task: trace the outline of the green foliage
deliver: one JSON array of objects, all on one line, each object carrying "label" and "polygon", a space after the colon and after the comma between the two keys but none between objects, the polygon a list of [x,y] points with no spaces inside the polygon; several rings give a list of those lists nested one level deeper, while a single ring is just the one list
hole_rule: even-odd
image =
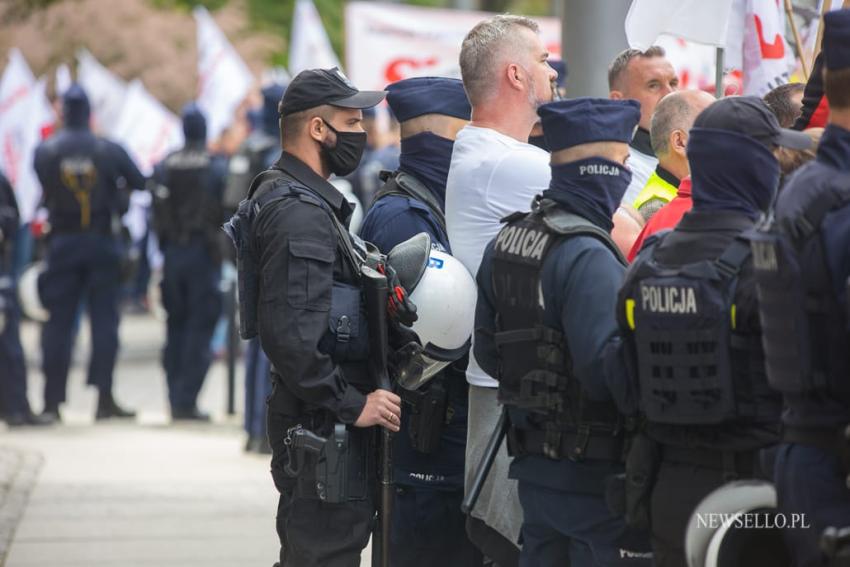
[{"label": "green foliage", "polygon": [[227,4],[229,0],[152,0],[153,5],[159,8],[177,8],[189,11],[197,5],[201,5],[205,7],[209,10],[215,10],[220,8]]}]

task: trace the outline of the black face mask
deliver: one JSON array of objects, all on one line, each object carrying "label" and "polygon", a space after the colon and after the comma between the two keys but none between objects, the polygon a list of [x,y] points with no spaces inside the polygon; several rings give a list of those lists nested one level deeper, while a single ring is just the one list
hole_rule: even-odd
[{"label": "black face mask", "polygon": [[326,159],[329,168],[332,173],[338,176],[345,176],[352,172],[358,167],[367,142],[367,134],[364,132],[339,132],[327,122],[325,122],[328,128],[336,134],[336,142],[335,146],[331,147],[326,146],[324,142],[321,143],[322,149],[322,153]]}]

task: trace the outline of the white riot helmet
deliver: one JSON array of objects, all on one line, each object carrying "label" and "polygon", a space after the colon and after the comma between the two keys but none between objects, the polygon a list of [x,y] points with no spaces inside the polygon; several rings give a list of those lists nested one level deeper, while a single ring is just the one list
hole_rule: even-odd
[{"label": "white riot helmet", "polygon": [[477,291],[475,281],[461,262],[444,252],[431,249],[428,234],[420,234],[394,247],[387,257],[387,263],[395,269],[412,302],[416,305],[417,319],[410,328],[417,336],[419,344],[411,343],[407,345],[396,354],[399,385],[407,389],[416,390],[446,366],[462,357],[468,350],[473,329]]},{"label": "white riot helmet", "polygon": [[18,291],[18,298],[21,310],[29,319],[40,322],[46,322],[49,318],[49,313],[42,303],[39,292],[38,282],[41,275],[46,269],[46,263],[42,261],[31,264],[25,268],[19,279],[17,291]]},{"label": "white riot helmet", "polygon": [[685,539],[686,556],[689,567],[783,567],[791,565],[791,559],[783,540],[781,522],[784,518],[776,516],[777,496],[773,485],[765,481],[755,480],[742,480],[728,483],[715,490],[703,499],[692,514],[687,527]]}]

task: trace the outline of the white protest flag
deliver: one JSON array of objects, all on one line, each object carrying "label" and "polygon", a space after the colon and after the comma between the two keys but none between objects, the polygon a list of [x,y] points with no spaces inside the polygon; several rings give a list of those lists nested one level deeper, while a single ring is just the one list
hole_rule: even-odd
[{"label": "white protest flag", "polygon": [[[437,76],[460,77],[458,58],[464,36],[479,22],[493,16],[491,13],[430,8],[390,3],[353,1],[345,4],[346,74],[359,89],[381,90],[388,84],[406,78],[417,76]],[[561,26],[559,18],[533,18],[540,26],[542,40],[553,59],[560,58],[561,46],[560,42]]]},{"label": "white protest flag", "polygon": [[198,64],[199,84],[197,102],[207,117],[207,139],[215,139],[233,121],[235,110],[248,94],[254,82],[254,77],[217,25],[207,10],[198,5],[193,12],[197,24]]},{"label": "white protest flag", "polygon": [[67,64],[63,63],[57,67],[55,77],[55,92],[57,97],[62,97],[64,94],[72,84],[72,78],[70,70]]},{"label": "white protest flag", "polygon": [[33,167],[33,157],[35,149],[42,140],[42,132],[55,121],[55,115],[45,94],[46,82],[43,78],[37,82],[19,50],[13,48],[9,55],[9,62],[0,81],[0,168],[10,181],[16,193],[22,223],[27,223],[32,219],[41,196],[41,188]]},{"label": "white protest flag", "polygon": [[78,82],[86,92],[91,106],[94,130],[102,135],[112,136],[112,130],[122,114],[127,87],[125,82],[105,67],[87,50],[83,49],[77,53],[78,64],[77,73]]},{"label": "white protest flag", "polygon": [[312,0],[297,0],[294,11],[289,54],[289,70],[294,76],[304,69],[340,67],[340,62],[332,47],[328,36],[315,6]]},{"label": "white protest flag", "polygon": [[744,22],[742,65],[745,95],[763,96],[775,87],[788,82],[795,65],[795,59],[792,49],[787,43],[784,36],[786,22],[782,4],[772,0],[748,0]]},{"label": "white protest flag", "polygon": [[144,175],[151,175],[154,165],[164,158],[168,152],[181,146],[183,142],[181,121],[148,92],[139,80],[133,80],[126,89],[126,98],[123,112],[111,132],[111,138],[123,145]]},{"label": "white protest flag", "polygon": [[645,50],[655,44],[658,37],[662,34],[668,34],[699,43],[721,47],[726,46],[727,28],[732,8],[733,0],[713,0],[709,2],[705,0],[633,0],[625,19],[625,30],[629,45],[636,49]]}]

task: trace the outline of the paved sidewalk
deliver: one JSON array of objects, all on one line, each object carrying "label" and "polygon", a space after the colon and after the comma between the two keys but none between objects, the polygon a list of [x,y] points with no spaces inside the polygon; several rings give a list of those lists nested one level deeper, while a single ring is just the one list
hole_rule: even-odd
[{"label": "paved sidewalk", "polygon": [[[279,550],[274,525],[277,495],[269,474],[269,456],[245,455],[239,416],[225,415],[226,379],[224,364],[216,362],[203,389],[198,406],[213,413],[213,425],[169,425],[164,380],[158,361],[164,325],[149,317],[127,317],[122,324],[122,351],[116,376],[116,397],[120,402],[140,411],[137,422],[93,423],[95,391],[85,386],[84,366],[76,364],[69,381],[68,401],[62,409],[64,424],[59,427],[0,430],[0,567],[68,566],[85,567],[271,567]],[[22,332],[30,364],[30,396],[34,409],[40,410],[43,381],[38,368],[37,327],[28,324]],[[75,360],[86,360],[88,329],[82,328]],[[13,500],[19,503],[15,519],[7,505]],[[241,408],[241,379],[237,385],[237,408]],[[13,535],[4,563],[5,542]],[[31,485],[30,498],[20,498]],[[362,565],[369,565],[367,550]]]}]

